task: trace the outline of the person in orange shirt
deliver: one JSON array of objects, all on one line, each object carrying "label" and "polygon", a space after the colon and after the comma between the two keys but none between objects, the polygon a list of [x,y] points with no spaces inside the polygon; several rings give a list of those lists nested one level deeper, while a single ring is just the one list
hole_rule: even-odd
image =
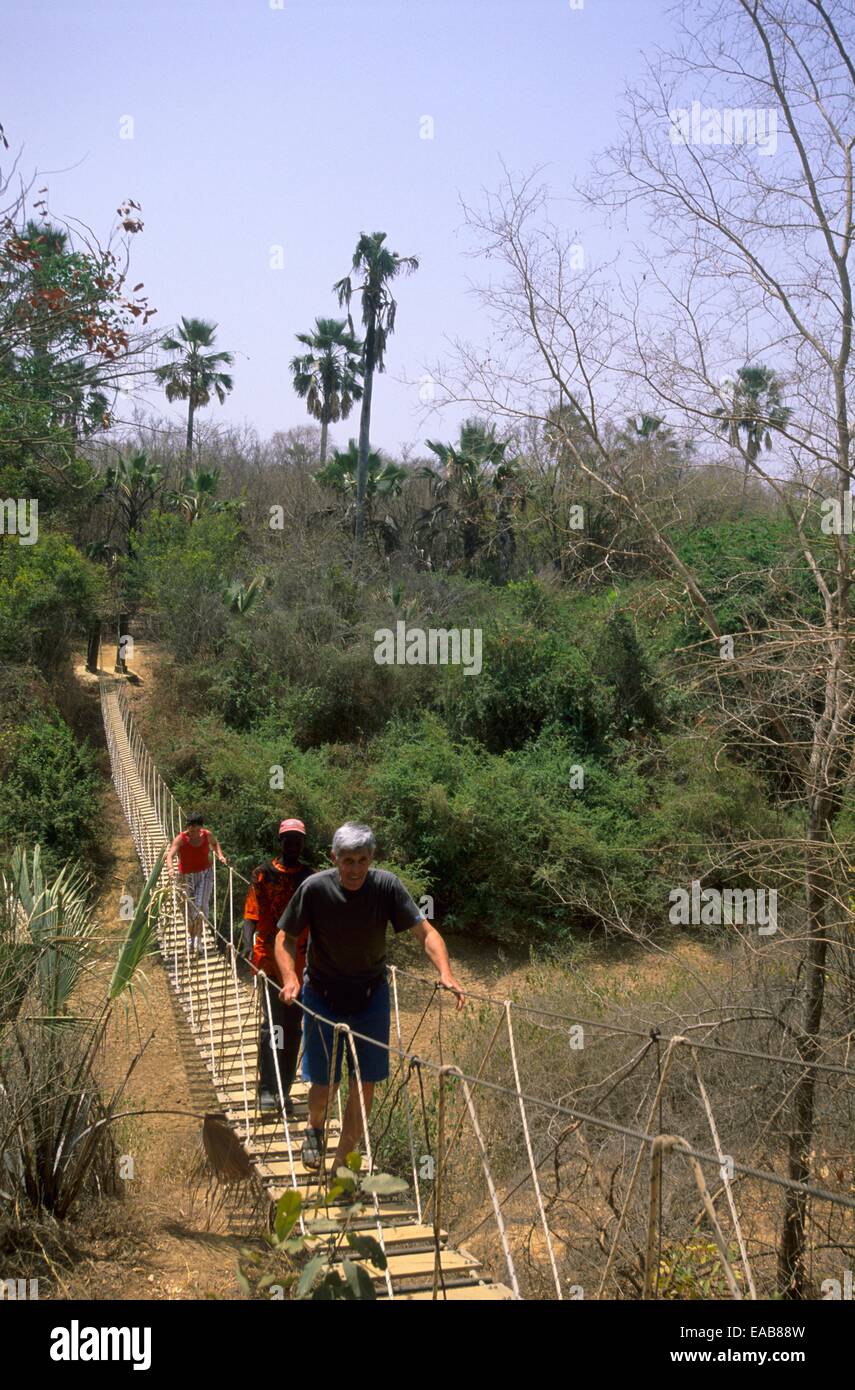
[{"label": "person in orange shirt", "polygon": [[[290,1091],[295,1077],[302,1032],[302,1013],[282,1003],[279,997],[281,982],[274,954],[274,943],[279,919],[297,888],[314,871],[300,862],[305,840],[305,826],[299,819],[284,819],[279,826],[279,855],[253,870],[243,913],[245,942],[252,965],[259,974],[261,1013],[259,1056],[258,1101],[260,1110],[278,1109],[280,1081],[287,1116],[293,1119],[294,1109]],[[301,982],[306,958],[308,935],[307,929],[298,940],[296,972]]]},{"label": "person in orange shirt", "polygon": [[[175,878],[184,890],[189,903],[188,926],[190,953],[196,955],[199,949],[203,920],[207,915],[213,884],[213,853],[224,866],[227,862],[216,835],[204,828],[204,818],[197,813],[188,817],[186,826],[172,841],[166,854],[166,868],[169,875]],[[176,873],[174,861],[177,856],[178,868]]]}]

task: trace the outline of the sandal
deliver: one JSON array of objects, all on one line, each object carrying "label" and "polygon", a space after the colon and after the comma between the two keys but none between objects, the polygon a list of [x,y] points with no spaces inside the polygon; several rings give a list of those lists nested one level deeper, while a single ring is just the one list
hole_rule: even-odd
[{"label": "sandal", "polygon": [[302,1147],[301,1156],[303,1165],[308,1169],[314,1171],[320,1170],[324,1140],[324,1129],[318,1129],[308,1126]]}]

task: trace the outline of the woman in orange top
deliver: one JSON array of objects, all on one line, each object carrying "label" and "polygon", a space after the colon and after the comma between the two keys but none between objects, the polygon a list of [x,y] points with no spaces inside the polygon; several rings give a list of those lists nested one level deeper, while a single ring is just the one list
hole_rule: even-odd
[{"label": "woman in orange top", "polygon": [[[224,866],[227,862],[216,836],[204,827],[202,815],[194,814],[188,818],[186,828],[175,837],[168,849],[166,859],[167,872],[176,879],[184,891],[189,903],[188,929],[191,954],[198,954],[203,920],[207,915],[213,884],[213,868],[212,851]],[[173,863],[177,855],[178,871]]]}]

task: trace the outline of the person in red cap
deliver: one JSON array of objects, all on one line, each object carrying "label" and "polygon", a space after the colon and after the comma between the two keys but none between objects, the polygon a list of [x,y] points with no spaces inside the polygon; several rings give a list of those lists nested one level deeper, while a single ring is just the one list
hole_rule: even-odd
[{"label": "person in red cap", "polygon": [[[302,1030],[301,1010],[288,1008],[279,998],[281,981],[274,954],[274,943],[279,919],[297,888],[314,871],[300,862],[306,834],[303,821],[293,818],[282,820],[278,831],[280,849],[277,857],[260,865],[253,871],[243,912],[245,946],[254,969],[259,972],[261,1015],[259,1046],[258,1102],[260,1110],[278,1109],[280,1081],[287,1115],[292,1119],[294,1112],[290,1091],[295,1077]],[[297,973],[301,981],[306,957],[308,934],[306,930],[298,944]]]}]

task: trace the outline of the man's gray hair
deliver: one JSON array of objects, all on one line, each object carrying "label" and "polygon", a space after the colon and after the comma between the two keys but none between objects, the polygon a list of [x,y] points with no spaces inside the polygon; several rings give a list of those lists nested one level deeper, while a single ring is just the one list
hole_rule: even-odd
[{"label": "man's gray hair", "polygon": [[373,855],[376,847],[375,837],[369,826],[359,823],[347,822],[338,828],[334,835],[332,843],[332,853],[337,856],[343,853],[354,852],[366,849]]}]

